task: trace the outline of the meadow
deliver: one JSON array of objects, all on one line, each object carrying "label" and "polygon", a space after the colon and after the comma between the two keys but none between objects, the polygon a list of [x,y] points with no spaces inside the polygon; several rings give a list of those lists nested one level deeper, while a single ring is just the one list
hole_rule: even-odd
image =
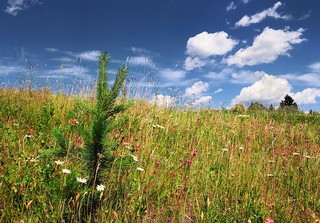
[{"label": "meadow", "polygon": [[290,108],[273,111],[263,110],[246,110],[242,105],[233,110],[186,107],[165,108],[142,99],[134,100],[127,97],[124,83],[128,71],[127,67],[120,67],[113,84],[109,87],[107,71],[109,58],[108,54],[102,53],[99,58],[99,71],[97,84],[93,93],[72,95],[65,93],[52,93],[50,89],[33,90],[29,85],[25,88],[0,88],[0,222],[169,222],[249,222],[320,222],[319,166],[320,118],[318,113],[307,115]]},{"label": "meadow", "polygon": [[[194,109],[167,109],[151,105],[146,101],[141,100],[131,101],[130,107],[124,112],[117,114],[115,118],[118,124],[107,136],[113,141],[112,153],[117,160],[124,158],[128,161],[118,165],[113,164],[104,174],[106,178],[99,190],[82,181],[89,177],[81,155],[84,145],[79,129],[89,127],[93,116],[84,110],[79,104],[93,105],[95,97],[69,96],[52,93],[47,89],[37,91],[16,89],[0,89],[0,216],[1,222],[85,222],[81,214],[86,207],[90,206],[90,196],[96,196],[100,200],[98,210],[91,222],[102,222],[263,222],[270,217],[276,222],[319,222],[320,209],[319,170],[319,127],[320,117],[316,115],[293,114],[274,112],[240,112],[228,110]],[[67,154],[57,154],[59,142],[53,137],[57,131],[61,132],[66,140]]]}]

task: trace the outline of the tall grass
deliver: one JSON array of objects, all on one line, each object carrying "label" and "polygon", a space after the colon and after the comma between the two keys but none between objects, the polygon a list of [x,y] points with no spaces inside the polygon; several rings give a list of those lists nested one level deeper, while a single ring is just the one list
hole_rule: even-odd
[{"label": "tall grass", "polygon": [[[0,89],[0,222],[81,222],[81,212],[89,203],[88,193],[93,192],[100,199],[99,208],[94,220],[98,222],[263,222],[267,218],[271,218],[278,222],[317,222],[320,215],[319,173],[319,116],[309,116],[298,114],[272,113],[265,112],[244,114],[230,111],[203,109],[193,110],[157,108],[142,100],[136,101],[131,108],[115,117],[119,125],[106,135],[115,142],[111,154],[115,159],[109,170],[104,172],[103,184],[106,189],[102,192],[95,191],[89,185],[77,182],[76,177],[89,178],[82,155],[85,144],[79,129],[89,128],[94,117],[90,112],[83,110],[77,101],[81,101],[89,106],[94,106],[94,99],[51,94],[49,90],[27,91],[12,89]],[[68,154],[64,155],[52,152],[60,149],[51,132],[57,127],[67,141]],[[70,174],[63,173],[61,169],[70,169]],[[64,162],[61,166],[56,163],[59,159]]]}]

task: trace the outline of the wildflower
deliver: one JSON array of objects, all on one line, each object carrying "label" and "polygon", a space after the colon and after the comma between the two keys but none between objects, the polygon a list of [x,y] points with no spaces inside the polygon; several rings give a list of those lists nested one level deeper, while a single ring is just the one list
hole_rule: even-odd
[{"label": "wildflower", "polygon": [[77,177],[77,181],[80,183],[85,183],[83,184],[87,183],[87,179],[83,178]]},{"label": "wildflower", "polygon": [[190,159],[186,159],[186,163],[188,167],[189,166],[190,167],[192,163],[192,160]]},{"label": "wildflower", "polygon": [[105,190],[105,186],[102,184],[98,185],[97,185],[96,189],[98,190],[96,191],[104,191]]},{"label": "wildflower", "polygon": [[265,221],[265,223],[274,223],[274,220],[270,218],[267,218]]},{"label": "wildflower", "polygon": [[137,162],[138,161],[139,161],[138,157],[134,156],[135,155],[130,155],[133,159],[133,160]]},{"label": "wildflower", "polygon": [[56,163],[55,164],[59,165],[63,165],[65,163],[62,161],[58,160],[54,162]]},{"label": "wildflower", "polygon": [[142,172],[146,171],[142,168],[138,167],[137,170]]},{"label": "wildflower", "polygon": [[69,174],[72,172],[68,169],[62,169],[62,173]]},{"label": "wildflower", "polygon": [[160,166],[160,162],[156,162],[155,164],[155,168],[158,168]]}]

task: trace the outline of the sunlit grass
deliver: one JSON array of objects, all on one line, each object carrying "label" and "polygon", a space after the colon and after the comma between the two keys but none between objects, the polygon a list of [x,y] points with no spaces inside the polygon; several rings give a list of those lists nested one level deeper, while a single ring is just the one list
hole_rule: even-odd
[{"label": "sunlit grass", "polygon": [[[81,109],[76,100],[82,101],[89,106],[93,103],[92,99],[51,94],[49,90],[31,91],[0,89],[0,216],[1,222],[60,222],[64,220],[72,222],[81,222],[82,213],[90,207],[93,195],[101,201],[98,213],[95,217],[96,222],[262,222],[269,218],[279,222],[317,222],[320,215],[319,155],[320,149],[319,127],[320,117],[297,114],[289,114],[273,112],[243,113],[221,110],[199,109],[195,110],[175,109],[165,109],[151,106],[145,101],[136,101],[132,107],[116,117],[122,123],[109,135],[115,142],[113,153],[119,160],[130,156],[133,162],[115,162],[109,171],[105,172],[106,181],[94,187],[87,185],[88,174],[81,155],[84,145],[78,129],[87,127],[92,119],[91,114]],[[68,152],[63,155],[51,152],[58,148],[53,136],[55,129],[59,129],[67,140]]]}]

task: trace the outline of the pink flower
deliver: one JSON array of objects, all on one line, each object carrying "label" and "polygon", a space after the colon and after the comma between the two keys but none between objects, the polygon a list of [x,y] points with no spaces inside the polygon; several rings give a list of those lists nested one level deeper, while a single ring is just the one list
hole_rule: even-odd
[{"label": "pink flower", "polygon": [[192,160],[187,158],[186,161],[187,166],[190,167],[192,163]]},{"label": "pink flower", "polygon": [[265,223],[274,223],[274,220],[270,218],[267,218],[265,221]]}]

